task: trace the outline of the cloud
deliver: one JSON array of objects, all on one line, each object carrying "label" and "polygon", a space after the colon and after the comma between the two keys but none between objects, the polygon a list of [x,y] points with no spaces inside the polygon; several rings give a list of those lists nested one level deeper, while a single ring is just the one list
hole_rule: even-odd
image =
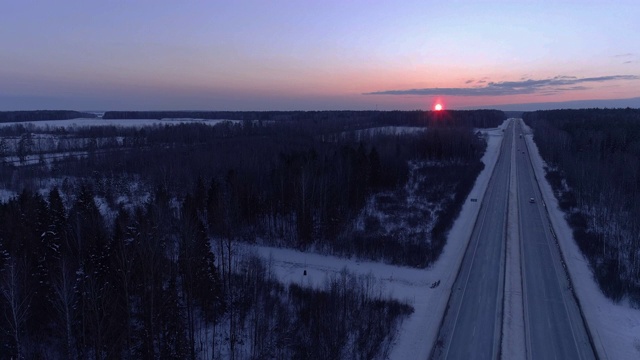
[{"label": "cloud", "polygon": [[619,54],[612,56],[618,58],[627,57],[631,57],[635,55],[634,53],[626,53],[622,54]]},{"label": "cloud", "polygon": [[450,88],[429,88],[398,90],[387,90],[364,93],[364,95],[433,95],[456,96],[498,96],[522,94],[554,94],[565,91],[582,90],[589,88],[581,85],[585,83],[599,83],[611,81],[628,80],[639,80],[640,76],[634,75],[611,75],[609,76],[578,78],[573,76],[557,76],[552,78],[542,79],[527,79],[518,81],[488,82],[486,85],[474,87]]}]

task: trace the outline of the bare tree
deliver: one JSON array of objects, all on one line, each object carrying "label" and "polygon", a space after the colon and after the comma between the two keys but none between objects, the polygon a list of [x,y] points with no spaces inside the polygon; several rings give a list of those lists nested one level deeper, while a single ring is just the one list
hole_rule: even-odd
[{"label": "bare tree", "polygon": [[73,325],[75,318],[75,307],[77,299],[75,288],[75,274],[69,263],[63,258],[60,262],[59,272],[56,274],[52,274],[52,283],[53,293],[52,304],[58,315],[58,322],[64,333],[66,358],[70,359],[77,359],[77,355],[75,347],[75,338],[73,332]]},{"label": "bare tree", "polygon": [[26,287],[26,264],[20,259],[10,258],[4,268],[0,284],[0,292],[7,304],[4,315],[14,341],[15,349],[15,357],[21,360],[24,356],[24,345],[22,342],[22,335],[24,330],[24,326],[28,316],[32,295]]}]

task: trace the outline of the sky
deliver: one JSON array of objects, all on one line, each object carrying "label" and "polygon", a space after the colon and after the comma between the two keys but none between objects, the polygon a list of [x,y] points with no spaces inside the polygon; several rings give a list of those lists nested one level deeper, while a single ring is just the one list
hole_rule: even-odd
[{"label": "sky", "polygon": [[[438,102],[451,109],[540,105],[570,101],[589,106],[591,100],[608,100],[595,103],[604,108],[610,99],[626,99],[640,108],[640,0],[602,1],[470,1],[282,0],[128,0],[55,0],[1,0],[0,17],[0,111],[41,109],[112,110],[430,110]],[[610,104],[626,104],[627,100]]]}]

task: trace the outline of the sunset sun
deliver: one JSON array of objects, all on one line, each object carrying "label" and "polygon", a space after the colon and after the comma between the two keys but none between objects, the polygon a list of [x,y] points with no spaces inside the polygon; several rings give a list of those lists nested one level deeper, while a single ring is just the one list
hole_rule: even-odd
[{"label": "sunset sun", "polygon": [[434,110],[436,111],[440,111],[444,109],[443,108],[442,104],[438,103],[434,106]]}]

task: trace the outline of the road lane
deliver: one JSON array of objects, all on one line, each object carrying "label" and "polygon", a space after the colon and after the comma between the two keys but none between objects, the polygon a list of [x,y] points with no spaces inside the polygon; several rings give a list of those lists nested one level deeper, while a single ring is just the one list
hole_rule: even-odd
[{"label": "road lane", "polygon": [[433,359],[490,359],[499,357],[500,346],[504,281],[505,231],[510,168],[511,164],[511,148],[513,133],[511,122],[504,132],[504,136],[498,160],[483,200],[477,220],[459,272],[453,287],[451,296],[435,348],[432,353]]},{"label": "road lane", "polygon": [[[525,326],[526,358],[531,359],[594,359],[595,355],[589,342],[588,335],[564,268],[558,246],[552,233],[540,191],[535,178],[524,138],[517,137],[516,142],[520,151],[516,160],[516,171],[518,191],[518,204],[520,224],[521,253],[523,284],[523,302]],[[523,133],[519,120],[516,131]],[[530,198],[534,198],[534,203],[530,203]]]}]

